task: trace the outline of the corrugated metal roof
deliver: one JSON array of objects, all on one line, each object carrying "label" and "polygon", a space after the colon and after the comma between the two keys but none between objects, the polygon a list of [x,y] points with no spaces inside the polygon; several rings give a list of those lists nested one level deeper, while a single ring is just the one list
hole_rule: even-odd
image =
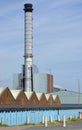
[{"label": "corrugated metal roof", "polygon": [[23,90],[10,90],[14,98],[16,99],[21,92]]},{"label": "corrugated metal roof", "polygon": [[52,93],[53,94],[58,95],[60,99],[62,105],[63,104],[82,104],[82,93],[78,94],[80,93],[76,92],[65,90],[67,91],[64,90],[62,91],[60,91]]},{"label": "corrugated metal roof", "polygon": [[55,88],[59,88],[61,90],[65,90],[65,88],[59,85],[54,85],[53,87]]}]

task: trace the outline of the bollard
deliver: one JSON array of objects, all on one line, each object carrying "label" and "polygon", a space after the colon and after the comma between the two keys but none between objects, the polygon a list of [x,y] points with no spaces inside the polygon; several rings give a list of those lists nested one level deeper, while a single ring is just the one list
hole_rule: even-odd
[{"label": "bollard", "polygon": [[1,125],[4,125],[5,123],[4,118],[1,118]]},{"label": "bollard", "polygon": [[66,118],[64,114],[63,119],[63,127],[66,127]]},{"label": "bollard", "polygon": [[26,123],[29,124],[30,120],[29,122],[29,117],[27,116]]},{"label": "bollard", "polygon": [[82,114],[80,112],[79,114],[79,118],[82,119]]},{"label": "bollard", "polygon": [[43,114],[42,116],[42,124],[44,124],[45,120],[45,118]]},{"label": "bollard", "polygon": [[50,117],[50,122],[52,123],[53,122],[52,117],[51,115]]},{"label": "bollard", "polygon": [[70,115],[69,119],[71,120],[72,119],[72,115]]},{"label": "bollard", "polygon": [[47,121],[47,117],[45,117],[45,127],[47,127],[48,126]]},{"label": "bollard", "polygon": [[60,118],[58,114],[57,119],[57,121],[60,121]]}]

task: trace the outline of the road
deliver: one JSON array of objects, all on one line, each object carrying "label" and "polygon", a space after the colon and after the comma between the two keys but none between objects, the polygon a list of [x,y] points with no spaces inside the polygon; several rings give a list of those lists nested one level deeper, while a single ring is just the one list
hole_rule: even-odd
[{"label": "road", "polygon": [[62,124],[60,125],[55,125],[46,127],[42,126],[29,126],[31,127],[26,126],[22,126],[8,127],[0,127],[0,130],[82,130],[82,121],[77,121],[79,122],[75,122],[67,123],[65,128],[64,126],[63,128]]}]

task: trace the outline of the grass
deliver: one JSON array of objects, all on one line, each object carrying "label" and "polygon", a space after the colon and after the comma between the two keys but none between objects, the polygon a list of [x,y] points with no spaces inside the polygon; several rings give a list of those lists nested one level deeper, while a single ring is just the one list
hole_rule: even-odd
[{"label": "grass", "polygon": [[[59,121],[55,120],[51,122],[49,121],[46,123],[49,125],[58,125],[63,123],[63,120]],[[45,125],[41,122],[39,123],[35,123],[37,124],[31,123],[27,124],[26,122],[24,125],[33,126],[38,126]],[[66,122],[73,122],[82,120],[82,119],[76,118],[71,118],[73,119],[68,118],[67,120],[66,118]]]},{"label": "grass", "polygon": [[68,118],[67,121],[68,122],[73,122],[82,120],[82,119],[76,118],[71,118],[73,119]]},{"label": "grass", "polygon": [[0,127],[7,127],[9,126],[5,124],[1,124],[0,122]]},{"label": "grass", "polygon": [[[36,124],[32,123],[28,123],[30,124],[25,123],[18,126],[41,126],[45,125],[41,122],[39,123],[34,123]],[[63,123],[63,120],[59,121],[55,120],[51,122],[49,121],[46,123],[49,125],[59,125]],[[73,122],[82,120],[82,119],[76,118],[71,118],[73,119],[67,118],[69,119],[66,119],[67,124],[69,122]],[[10,127],[8,125],[4,124],[2,125],[0,122],[0,127]]]}]

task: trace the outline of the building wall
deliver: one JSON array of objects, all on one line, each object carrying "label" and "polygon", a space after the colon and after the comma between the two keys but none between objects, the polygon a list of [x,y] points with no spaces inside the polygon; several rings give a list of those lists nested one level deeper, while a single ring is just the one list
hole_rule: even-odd
[{"label": "building wall", "polygon": [[44,73],[36,73],[38,74],[34,74],[33,79],[33,87],[35,92],[37,92],[48,93],[53,92],[53,75],[48,74]]},{"label": "building wall", "polygon": [[59,115],[60,120],[62,120],[64,114],[66,117],[67,118],[69,118],[71,115],[74,119],[74,117],[78,117],[79,116],[79,112],[82,112],[82,109],[71,109],[63,110],[65,109],[61,110],[60,109],[58,110],[36,110],[38,111],[34,110],[30,110],[26,111],[27,110],[23,111],[23,110],[18,111],[20,110],[10,111],[0,111],[0,124],[3,119],[3,123],[10,126],[17,125],[19,125],[26,124],[29,117],[29,123],[34,124],[42,122],[42,116],[45,115],[43,116],[47,117],[48,122],[51,116],[53,121],[57,120],[57,119]]},{"label": "building wall", "polygon": [[22,79],[22,73],[15,73],[17,74],[13,74],[13,89],[22,89],[22,81],[21,83]]},{"label": "building wall", "polygon": [[33,79],[33,88],[35,92],[39,92],[44,93],[42,92],[47,93],[47,75],[46,74],[38,73],[39,74],[34,74]]},{"label": "building wall", "polygon": [[[48,74],[44,73],[33,73],[33,91],[38,92],[44,93],[48,93],[53,92],[53,75]],[[22,73],[18,73],[20,74],[14,74],[13,77],[13,89],[21,89],[25,90],[23,84],[24,86],[24,77],[23,79],[24,75],[23,77]]]},{"label": "building wall", "polygon": [[82,93],[78,94],[80,93],[66,90],[60,90],[60,91],[52,93],[53,94],[58,95],[61,102],[61,104],[67,105],[68,104],[76,105],[77,103],[77,105],[82,104]]}]

